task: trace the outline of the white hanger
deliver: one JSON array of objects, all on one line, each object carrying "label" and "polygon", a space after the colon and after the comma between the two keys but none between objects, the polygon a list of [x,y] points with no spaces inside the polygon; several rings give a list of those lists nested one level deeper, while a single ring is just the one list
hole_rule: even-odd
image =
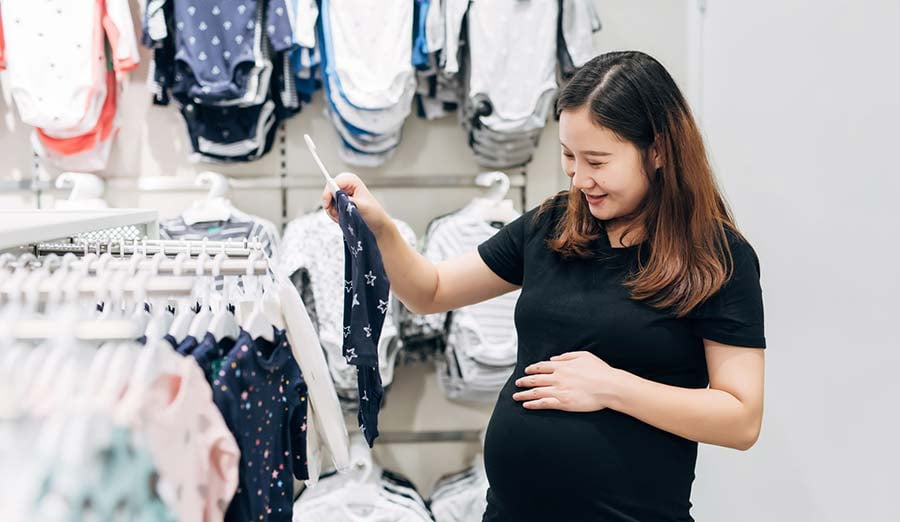
[{"label": "white hanger", "polygon": [[252,339],[262,338],[269,342],[274,342],[274,337],[273,324],[268,319],[263,312],[262,298],[259,294],[259,276],[253,276],[255,261],[261,256],[256,252],[252,252],[248,259],[248,264],[244,281],[245,292],[252,276],[253,284],[256,294],[252,310],[242,326],[245,331],[249,333]]},{"label": "white hanger", "polygon": [[181,216],[187,225],[191,225],[202,222],[227,221],[232,215],[234,208],[230,201],[225,197],[229,189],[229,182],[223,175],[207,171],[199,173],[196,179],[196,185],[202,185],[209,184],[210,188],[205,199],[194,202],[192,208],[185,210]]},{"label": "white hanger", "polygon": [[[25,364],[23,370],[24,380],[20,396],[22,405],[28,410],[33,410],[38,406],[41,399],[46,397],[45,390],[50,389],[60,369],[72,356],[78,344],[74,337],[74,328],[64,328],[59,331],[60,335],[50,343],[49,350],[43,349],[35,349]],[[68,292],[70,305],[74,307],[78,306],[80,276],[75,276],[71,282]],[[101,293],[109,288],[104,285],[99,285],[97,291],[98,298],[103,299]],[[76,308],[72,308],[62,315],[70,317],[78,313]],[[63,320],[63,324],[72,323]]]},{"label": "white hanger", "polygon": [[[135,323],[139,332],[144,332],[150,319],[150,313],[146,312],[145,305],[146,294],[145,290],[146,286],[145,279],[140,279],[145,283],[138,288],[139,292],[136,296],[135,300],[133,313],[131,318]],[[132,278],[139,276],[139,269],[140,265],[146,258],[144,253],[135,251],[129,261],[129,266],[126,272]]]},{"label": "white hanger", "polygon": [[305,142],[321,172],[325,178],[327,186],[332,193],[333,196],[340,189],[321,160],[317,152],[317,148],[311,137],[307,134],[304,134],[304,138]]},{"label": "white hanger", "polygon": [[[90,367],[87,373],[87,388],[89,395],[96,396],[105,385],[108,376],[107,369],[110,365],[115,353],[117,344],[111,341],[105,343],[98,349],[91,362]],[[97,286],[96,301],[104,301],[104,314],[108,319],[108,315],[113,306],[112,300],[113,286],[112,280],[113,274],[108,272],[103,272],[104,282],[101,286]],[[97,325],[103,324],[98,320]]]},{"label": "white hanger", "polygon": [[264,290],[261,303],[262,307],[262,312],[268,321],[279,330],[285,330],[285,324],[282,313],[281,303],[276,291],[274,281],[267,275],[263,277],[263,283]]},{"label": "white hanger", "polygon": [[[119,402],[116,409],[116,417],[122,419],[131,419],[140,409],[142,402],[142,398],[159,374],[175,372],[183,359],[167,343],[162,341],[162,332],[161,315],[168,313],[161,307],[157,309],[148,326],[147,337],[147,343],[144,348],[140,349],[125,394]],[[175,269],[179,275],[183,267],[183,256],[176,265]]]},{"label": "white hanger", "polygon": [[85,209],[108,208],[108,203],[101,198],[105,190],[105,182],[97,176],[92,174],[72,172],[64,172],[58,176],[55,182],[55,187],[59,189],[71,187],[72,189],[67,200],[57,200],[53,206],[58,209]]},{"label": "white hanger", "polygon": [[379,480],[381,472],[380,467],[374,462],[371,451],[361,433],[357,432],[351,435],[350,442],[350,449],[352,477],[345,486],[347,493],[345,498],[351,499],[345,506],[345,512],[352,518],[359,518],[360,514],[352,512],[352,508],[357,506],[363,510],[376,504],[380,495],[381,486]]},{"label": "white hanger", "polygon": [[475,181],[476,185],[491,188],[485,196],[486,199],[496,202],[502,201],[507,196],[511,183],[508,175],[501,171],[493,171],[477,174]]},{"label": "white hanger", "polygon": [[[23,401],[32,398],[27,395],[27,391],[34,382],[32,376],[37,374],[47,353],[47,349],[30,348],[32,349],[23,349],[13,353],[10,364],[15,363],[17,371],[10,370],[10,388],[13,392],[14,397],[10,398],[10,403],[20,410],[28,406]],[[6,279],[3,289],[7,296],[7,301],[2,316],[5,325],[12,325],[16,324],[26,317],[23,290],[27,274],[26,265],[18,264],[11,275]]]},{"label": "white hanger", "polygon": [[[216,341],[219,342],[225,338],[237,339],[239,332],[239,327],[233,314],[227,310],[228,298],[228,290],[229,282],[225,281],[223,286],[222,293],[218,295],[218,302],[208,328],[208,332],[212,334]],[[216,255],[213,261],[213,274],[214,278],[220,276],[222,264],[227,257],[224,251],[224,246],[223,244],[222,251]]]},{"label": "white hanger", "polygon": [[7,320],[13,325],[12,332],[17,338],[45,338],[48,328],[47,320],[38,314],[39,308],[39,289],[47,280],[50,274],[47,266],[43,266],[37,270],[29,272],[25,271],[6,288],[10,295],[10,301],[15,305],[8,305],[15,308],[14,312],[16,316],[15,320],[10,320],[12,316],[7,316]]},{"label": "white hanger", "polygon": [[[138,355],[136,343],[130,339],[125,342],[110,342],[112,354],[110,361],[104,369],[104,373],[101,379],[102,385],[97,394],[97,405],[112,406],[119,398]],[[122,291],[124,284],[130,277],[127,272],[119,272],[113,283],[111,291],[114,300],[124,300],[124,292]],[[138,292],[136,297],[139,304],[142,308],[145,291],[143,286]],[[141,282],[145,285],[146,279]],[[143,332],[143,327],[138,331]]]},{"label": "white hanger", "polygon": [[96,262],[100,258],[97,254],[87,251],[87,246],[85,246],[85,252],[82,258],[82,263],[80,269],[81,274],[84,276],[88,276],[90,273],[90,268],[92,264]]},{"label": "white hanger", "polygon": [[[190,300],[181,299],[179,304],[175,317],[168,331],[168,332],[179,344],[188,335],[191,324],[195,315],[190,306]],[[180,276],[183,272],[185,262],[189,255],[184,252],[180,252],[175,256],[173,272],[176,276]],[[190,250],[190,243],[188,243],[188,250]]]},{"label": "white hanger", "polygon": [[[167,298],[156,298],[151,300],[151,316],[145,330],[147,345],[160,341],[169,330],[174,323],[174,316],[166,308]],[[157,276],[159,273],[159,264],[167,258],[163,252],[157,252],[152,259],[150,270],[144,273],[148,276]],[[141,286],[142,292],[144,291],[146,280],[143,280]]]},{"label": "white hanger", "polygon": [[[243,327],[256,304],[256,284],[250,284],[255,282],[250,275],[242,275],[240,278],[235,279],[235,283],[230,288],[234,294],[235,316],[238,324]],[[246,260],[247,264],[245,268],[246,274],[252,274],[251,265],[260,258],[261,253],[257,251],[252,251]],[[249,246],[246,238],[241,241],[246,249]]]},{"label": "white hanger", "polygon": [[116,419],[131,419],[140,411],[143,401],[143,397],[159,375],[171,371],[177,363],[172,359],[182,359],[160,338],[148,337],[147,345],[139,351],[129,379],[128,386],[123,396],[114,407]]},{"label": "white hanger", "polygon": [[468,208],[475,211],[485,221],[492,221],[506,224],[518,218],[520,214],[515,210],[512,200],[504,199],[508,193],[511,184],[508,176],[500,171],[480,173],[475,180],[477,185],[491,188],[484,197],[477,197],[473,199]]},{"label": "white hanger", "polygon": [[15,271],[7,269],[11,262],[15,260],[15,255],[8,253],[0,255],[0,288],[2,288],[6,281]]},{"label": "white hanger", "polygon": [[200,288],[199,296],[200,305],[200,309],[191,324],[188,334],[198,340],[201,340],[206,332],[212,318],[212,313],[209,309],[210,293],[210,285],[213,281],[205,279],[205,264],[210,259],[206,251],[205,242],[197,259],[196,264],[195,273],[197,277],[197,284]]},{"label": "white hanger", "polygon": [[[149,330],[154,319],[157,321],[153,324],[158,330],[156,335],[160,339],[169,331],[174,321],[174,314],[170,313],[166,310],[166,300],[153,300],[151,311],[151,319],[145,327],[145,332],[149,340],[150,335]],[[159,275],[160,267],[161,263],[166,260],[166,256],[164,252],[165,248],[161,245],[161,251],[154,254],[150,262],[149,273],[155,276]],[[146,255],[146,242],[143,248]]]}]

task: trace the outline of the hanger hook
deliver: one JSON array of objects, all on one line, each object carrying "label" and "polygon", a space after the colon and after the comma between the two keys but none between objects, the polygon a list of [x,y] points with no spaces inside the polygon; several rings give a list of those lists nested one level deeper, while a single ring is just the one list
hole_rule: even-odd
[{"label": "hanger hook", "polygon": [[158,252],[152,256],[150,271],[153,275],[158,275],[160,270],[160,264],[167,258],[163,252]]},{"label": "hanger hook", "polygon": [[215,256],[213,260],[212,274],[215,278],[221,276],[222,265],[227,258],[227,256],[224,252],[220,252]]},{"label": "hanger hook", "polygon": [[209,171],[205,171],[198,174],[196,180],[196,184],[201,186],[208,183],[210,187],[207,195],[207,199],[224,198],[228,191],[230,183],[226,177],[219,173]]},{"label": "hanger hook", "polygon": [[208,254],[204,250],[198,255],[195,267],[196,267],[196,275],[202,277],[205,271],[205,265],[209,258]]},{"label": "hanger hook", "polygon": [[179,252],[175,257],[174,262],[173,273],[177,276],[181,276],[183,272],[183,265],[188,255],[183,252]]},{"label": "hanger hook", "polygon": [[508,194],[511,184],[509,177],[505,172],[499,171],[483,172],[476,176],[476,185],[484,187],[491,187],[485,198],[495,201],[501,201]]}]

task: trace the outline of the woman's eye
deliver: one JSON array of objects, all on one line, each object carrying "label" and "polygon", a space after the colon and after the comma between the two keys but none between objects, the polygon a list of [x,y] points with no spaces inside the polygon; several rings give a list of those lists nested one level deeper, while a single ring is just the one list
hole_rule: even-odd
[{"label": "woman's eye", "polygon": [[605,164],[606,163],[594,163],[590,162],[587,164],[593,168],[597,168]]},{"label": "woman's eye", "polygon": [[572,154],[567,153],[563,153],[563,156],[569,159],[574,159],[574,155]]}]

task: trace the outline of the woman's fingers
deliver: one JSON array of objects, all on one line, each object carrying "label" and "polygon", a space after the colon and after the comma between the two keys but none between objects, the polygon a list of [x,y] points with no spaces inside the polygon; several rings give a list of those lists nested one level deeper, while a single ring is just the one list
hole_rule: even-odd
[{"label": "woman's fingers", "polygon": [[348,194],[348,196],[352,196],[355,194],[356,190],[362,183],[359,177],[355,174],[347,172],[342,172],[334,178],[335,182],[339,188]]},{"label": "woman's fingers", "polygon": [[554,388],[549,386],[539,387],[513,394],[513,399],[519,401],[532,401],[552,397],[554,393]]},{"label": "woman's fingers", "polygon": [[517,387],[528,388],[542,386],[549,386],[555,384],[556,380],[551,374],[535,374],[537,375],[528,376],[517,379],[515,383]]},{"label": "woman's fingers", "polygon": [[330,213],[334,201],[332,193],[326,187],[323,191],[321,198],[322,205],[325,210]]},{"label": "woman's fingers", "polygon": [[337,222],[338,218],[337,213],[335,206],[333,194],[327,188],[323,191],[322,200],[322,204],[327,214],[333,221]]},{"label": "woman's fingers", "polygon": [[525,372],[527,374],[544,374],[553,373],[556,365],[552,362],[544,361],[526,367]]},{"label": "woman's fingers", "polygon": [[554,409],[558,410],[562,409],[562,404],[560,400],[556,398],[552,397],[548,397],[532,401],[526,402],[522,405],[528,409],[538,410],[547,409]]}]

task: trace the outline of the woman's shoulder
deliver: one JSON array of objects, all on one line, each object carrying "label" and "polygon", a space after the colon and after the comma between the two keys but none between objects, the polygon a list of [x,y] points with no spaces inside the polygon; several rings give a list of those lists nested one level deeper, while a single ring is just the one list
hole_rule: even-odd
[{"label": "woman's shoulder", "polygon": [[759,259],[755,249],[746,237],[739,231],[735,228],[726,225],[725,232],[729,249],[734,265],[736,271],[738,267],[753,268],[759,273]]}]

